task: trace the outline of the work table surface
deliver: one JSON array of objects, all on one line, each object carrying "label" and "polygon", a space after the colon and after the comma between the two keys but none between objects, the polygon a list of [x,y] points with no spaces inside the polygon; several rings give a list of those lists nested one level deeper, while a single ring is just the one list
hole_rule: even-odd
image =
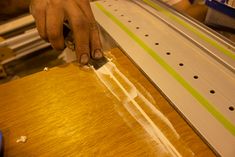
[{"label": "work table surface", "polygon": [[[133,108],[129,108],[115,97],[115,87],[113,93],[102,83],[93,70],[79,68],[75,63],[53,68],[47,71],[43,71],[5,84],[0,85],[0,128],[4,137],[4,155],[7,157],[24,157],[47,156],[49,157],[72,156],[155,156],[159,157],[164,156],[200,156],[205,157],[215,156],[209,148],[175,110],[152,84],[119,49],[111,50],[113,62],[119,70],[155,108],[154,110],[145,105],[140,100],[138,104],[142,109],[137,111]],[[23,143],[17,143],[16,140],[21,136],[27,136],[27,141]]]}]

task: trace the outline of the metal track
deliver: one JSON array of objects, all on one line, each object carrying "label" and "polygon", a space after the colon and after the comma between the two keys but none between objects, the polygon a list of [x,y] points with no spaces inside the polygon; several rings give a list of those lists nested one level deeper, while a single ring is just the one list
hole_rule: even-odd
[{"label": "metal track", "polygon": [[132,1],[137,4],[153,15],[160,20],[167,24],[173,29],[178,32],[192,42],[193,42],[203,49],[203,51],[210,55],[232,70],[234,73],[235,71],[235,54],[230,52],[235,52],[235,44],[217,33],[214,31],[203,25],[191,18],[184,15],[183,15],[175,10],[170,8],[162,3],[155,0],[154,0],[154,4],[152,1],[148,0],[139,0],[135,1]]},{"label": "metal track", "polygon": [[181,15],[176,14],[173,10],[169,9],[161,4],[154,1],[145,0],[141,1],[114,0],[93,2],[92,7],[93,11],[98,22],[117,43],[163,92],[175,106],[183,115],[197,130],[213,148],[221,156],[235,157],[235,110],[235,72],[234,74],[235,60],[234,45],[225,41],[220,37],[215,35],[210,31]]}]

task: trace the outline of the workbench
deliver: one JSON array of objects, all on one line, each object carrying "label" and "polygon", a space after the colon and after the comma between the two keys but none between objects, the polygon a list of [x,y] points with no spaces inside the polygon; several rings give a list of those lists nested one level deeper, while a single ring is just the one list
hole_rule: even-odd
[{"label": "workbench", "polygon": [[[214,156],[235,157],[235,105],[235,44],[200,23],[157,0],[98,0],[90,4],[99,28],[102,43],[108,62],[96,71],[93,67],[80,67],[75,63],[69,63],[77,59],[75,52],[67,48],[60,54],[58,58],[70,64],[63,65],[53,68],[46,68],[38,73],[4,84],[0,86],[0,129],[3,133],[6,156],[178,156]],[[32,53],[50,46],[50,44],[42,40],[35,29],[33,17],[29,15],[0,26],[0,33],[6,37],[15,31],[20,29],[23,33],[8,39],[0,43],[0,47],[4,56],[12,54],[1,61],[2,76],[7,75],[6,67],[11,63]],[[35,62],[31,63],[35,68]]]}]

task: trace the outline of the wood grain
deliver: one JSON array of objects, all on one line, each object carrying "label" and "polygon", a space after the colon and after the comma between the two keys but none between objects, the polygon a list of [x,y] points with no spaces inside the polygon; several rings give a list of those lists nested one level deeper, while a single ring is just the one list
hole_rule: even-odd
[{"label": "wood grain", "polygon": [[[5,157],[28,157],[43,156],[54,157],[67,156],[71,157],[82,156],[167,156],[171,156],[161,149],[161,145],[153,140],[146,131],[128,112],[125,108],[100,81],[92,70],[81,70],[75,63],[51,69],[48,72],[44,71],[4,84],[0,86],[0,129],[4,134]],[[165,99],[159,92],[119,49],[113,49],[112,53],[115,63],[120,71],[147,97],[153,97],[152,101],[157,109],[159,109],[170,121],[180,136],[180,139],[175,138],[170,129],[157,117],[147,108],[142,108],[180,153],[183,156],[188,156],[190,150],[197,156],[215,156],[208,147],[195,133]],[[28,140],[24,143],[16,143],[16,139],[23,135],[27,136]]]}]

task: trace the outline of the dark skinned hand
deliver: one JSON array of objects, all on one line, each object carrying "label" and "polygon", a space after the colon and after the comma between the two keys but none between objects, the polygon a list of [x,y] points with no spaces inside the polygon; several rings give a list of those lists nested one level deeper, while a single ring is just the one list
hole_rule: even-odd
[{"label": "dark skinned hand", "polygon": [[75,45],[75,50],[77,54],[78,60],[82,65],[87,64],[91,56],[94,59],[99,59],[103,57],[103,54],[101,50],[101,44],[99,36],[98,28],[93,14],[90,5],[89,0],[31,0],[30,9],[31,13],[35,19],[37,28],[40,36],[44,39],[50,42],[53,48],[57,50],[61,50],[64,49],[64,44],[63,25],[64,21],[68,21],[72,31]]}]

